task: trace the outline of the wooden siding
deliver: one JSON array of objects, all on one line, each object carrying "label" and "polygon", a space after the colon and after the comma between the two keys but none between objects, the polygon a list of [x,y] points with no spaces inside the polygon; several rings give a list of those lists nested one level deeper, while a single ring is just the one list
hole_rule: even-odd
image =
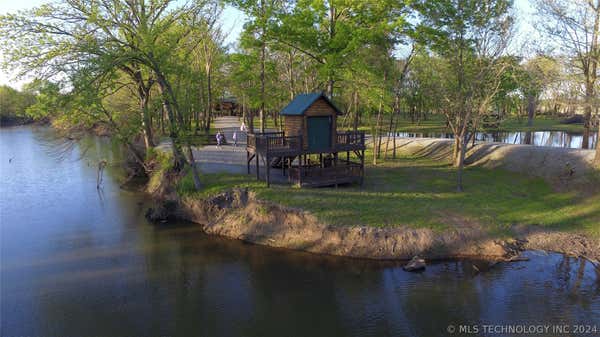
[{"label": "wooden siding", "polygon": [[[332,134],[331,144],[334,148],[336,144],[336,136],[337,131],[336,127],[337,123],[337,117],[336,110],[327,103],[326,99],[320,98],[312,104],[307,110],[304,117],[305,119],[312,116],[332,116],[332,129],[331,136]],[[304,122],[304,135],[308,134],[306,119]],[[306,149],[308,146],[308,137],[304,137],[304,148]]]},{"label": "wooden siding", "polygon": [[325,99],[321,98],[317,100],[306,110],[305,115],[308,116],[325,116],[336,115],[335,109],[334,109],[329,105]]},{"label": "wooden siding", "polygon": [[284,116],[284,131],[287,136],[296,136],[301,135],[303,134],[304,126],[303,127],[304,117],[302,116]]}]

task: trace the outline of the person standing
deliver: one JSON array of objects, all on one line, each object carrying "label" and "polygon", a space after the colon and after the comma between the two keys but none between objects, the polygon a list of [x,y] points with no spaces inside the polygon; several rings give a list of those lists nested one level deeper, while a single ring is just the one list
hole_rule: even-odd
[{"label": "person standing", "polygon": [[217,131],[216,137],[217,145],[217,149],[220,149],[221,148],[222,140],[222,136],[220,130],[218,133]]},{"label": "person standing", "polygon": [[234,131],[232,136],[233,144],[234,147],[237,147],[237,131]]}]

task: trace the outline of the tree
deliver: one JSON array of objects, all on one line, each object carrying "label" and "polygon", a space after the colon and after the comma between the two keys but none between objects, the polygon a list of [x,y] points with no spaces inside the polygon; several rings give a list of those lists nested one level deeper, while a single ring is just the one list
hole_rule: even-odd
[{"label": "tree", "polygon": [[405,20],[407,13],[407,7],[403,1],[398,0],[362,1],[342,0],[338,1],[328,0],[311,1],[307,0],[298,0],[290,4],[280,16],[272,29],[270,38],[275,41],[287,45],[312,59],[318,66],[319,74],[322,78],[327,95],[333,99],[336,82],[342,77],[343,71],[356,61],[357,54],[373,44],[381,44],[382,39],[396,41],[407,24]]},{"label": "tree", "polygon": [[581,72],[583,85],[585,89],[584,100],[584,123],[583,148],[589,148],[589,138],[592,125],[592,113],[594,105],[597,104],[595,87],[599,77],[600,49],[600,0],[538,0],[536,4],[541,18],[540,25],[548,37],[552,39],[552,44],[556,44],[562,52],[569,56],[573,63]]},{"label": "tree", "polygon": [[526,102],[528,117],[527,125],[532,127],[535,113],[540,97],[545,91],[547,87],[559,79],[559,69],[555,59],[547,56],[541,55],[542,56],[537,56],[525,62],[522,67],[520,83]]},{"label": "tree", "polygon": [[4,122],[13,119],[26,119],[30,116],[26,112],[29,107],[34,104],[36,99],[35,94],[26,88],[22,92],[5,85],[0,86],[0,119]]},{"label": "tree", "polygon": [[[175,67],[174,56],[183,47],[182,42],[201,20],[206,3],[199,1],[177,6],[168,0],[138,1],[112,0],[98,2],[85,0],[68,0],[59,4],[46,5],[17,15],[7,15],[0,17],[0,36],[13,43],[2,46],[9,62],[24,72],[34,72],[43,78],[56,78],[71,82],[83,71],[94,76],[85,76],[90,81],[98,83],[95,87],[109,88],[115,77],[115,71],[120,71],[130,76],[133,83],[146,85],[157,84],[163,107],[168,116],[169,130],[174,156],[174,169],[181,172],[186,162],[190,164],[196,187],[200,188],[200,179],[189,143],[178,135],[187,128],[177,102],[170,76]],[[186,149],[189,161],[183,156],[182,147]],[[140,82],[143,73],[150,77]],[[143,131],[144,127],[141,122],[136,128]],[[148,112],[142,107],[142,115]],[[91,83],[83,88],[95,86]]]},{"label": "tree", "polygon": [[507,44],[513,20],[507,12],[512,4],[510,0],[479,1],[475,0],[442,0],[434,2],[424,1],[415,4],[421,16],[422,21],[417,30],[420,34],[419,38],[436,54],[442,57],[446,63],[444,75],[446,79],[443,83],[443,94],[441,98],[444,102],[442,110],[453,133],[455,141],[453,159],[454,166],[457,167],[457,191],[463,191],[462,178],[464,163],[469,137],[469,131],[473,131],[473,127],[488,110],[493,99],[499,90],[502,75],[507,66],[506,60],[502,57]]},{"label": "tree", "polygon": [[265,66],[267,57],[267,45],[269,38],[270,31],[269,30],[276,15],[281,6],[281,1],[277,0],[230,0],[231,3],[242,10],[250,17],[250,21],[245,24],[245,30],[242,37],[242,46],[246,48],[258,48],[259,52],[259,57],[258,57],[260,68],[259,72],[260,76],[260,104],[259,108],[260,132],[264,132],[266,127],[265,113],[266,95],[266,83]]}]

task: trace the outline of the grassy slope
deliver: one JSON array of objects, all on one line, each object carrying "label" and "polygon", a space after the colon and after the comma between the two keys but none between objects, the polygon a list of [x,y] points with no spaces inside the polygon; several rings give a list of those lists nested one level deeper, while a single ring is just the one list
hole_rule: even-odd
[{"label": "grassy slope", "polygon": [[207,186],[200,192],[191,192],[193,185],[189,176],[179,186],[179,193],[204,197],[214,194],[231,187],[248,187],[257,193],[258,198],[308,210],[327,223],[338,225],[358,225],[381,226],[408,225],[415,228],[426,227],[440,230],[464,223],[478,224],[498,235],[505,235],[512,224],[545,226],[549,228],[567,231],[578,230],[600,237],[600,194],[583,199],[575,192],[556,192],[541,179],[533,179],[505,171],[480,168],[467,168],[465,176],[466,193],[455,193],[455,171],[446,165],[424,159],[402,158],[374,167],[367,167],[367,177],[363,188],[356,186],[334,188],[305,189],[283,186],[277,186],[267,189],[263,182],[257,182],[249,176],[219,174],[203,176]]}]

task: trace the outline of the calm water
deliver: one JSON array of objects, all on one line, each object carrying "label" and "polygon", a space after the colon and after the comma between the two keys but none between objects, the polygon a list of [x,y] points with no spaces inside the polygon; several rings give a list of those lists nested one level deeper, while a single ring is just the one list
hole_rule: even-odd
[{"label": "calm water", "polygon": [[[490,133],[476,132],[476,141],[493,142],[498,142],[512,144],[526,144],[538,146],[543,146],[569,148],[582,148],[583,134],[560,131],[537,131],[535,132],[498,132]],[[420,133],[400,132],[395,134],[398,137],[416,137],[439,138],[453,138],[453,133]],[[589,137],[589,148],[594,149],[598,138],[597,133],[592,133]]]},{"label": "calm water", "polygon": [[[106,140],[90,139],[86,142],[87,153],[81,161],[81,148],[76,148],[65,160],[57,161],[44,142],[50,130],[21,127],[0,130],[0,226],[1,262],[0,266],[1,336],[381,336],[445,336],[448,324],[596,324],[600,330],[600,273],[584,261],[556,255],[530,254],[532,261],[501,265],[485,273],[475,274],[471,261],[432,264],[422,275],[403,272],[398,263],[327,257],[262,247],[204,235],[197,225],[181,224],[153,226],[142,217],[147,203],[141,195],[119,189],[117,182],[119,156],[110,151],[111,146]],[[97,193],[95,162],[106,157],[113,165],[106,174],[103,191]]]}]

